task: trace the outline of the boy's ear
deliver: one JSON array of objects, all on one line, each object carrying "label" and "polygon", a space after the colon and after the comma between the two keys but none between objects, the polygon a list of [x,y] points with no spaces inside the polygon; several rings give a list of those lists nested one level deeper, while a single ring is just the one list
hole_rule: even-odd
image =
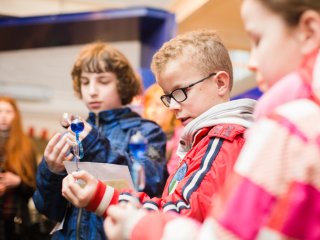
[{"label": "boy's ear", "polygon": [[301,47],[303,55],[304,54],[308,54],[312,52],[320,47],[320,13],[317,12],[313,10],[308,10],[304,12],[300,18],[299,23],[299,28],[301,33],[302,43]]},{"label": "boy's ear", "polygon": [[229,93],[230,78],[228,73],[224,71],[219,71],[215,77],[216,82],[218,89],[218,93],[220,96],[224,96]]}]

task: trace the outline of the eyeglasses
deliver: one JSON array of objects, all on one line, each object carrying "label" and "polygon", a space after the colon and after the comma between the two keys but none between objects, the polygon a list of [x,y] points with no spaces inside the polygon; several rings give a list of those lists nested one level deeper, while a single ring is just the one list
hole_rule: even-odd
[{"label": "eyeglasses", "polygon": [[187,90],[197,84],[202,82],[207,79],[217,74],[218,73],[211,73],[206,77],[194,83],[193,83],[186,87],[176,89],[169,94],[163,95],[160,98],[163,103],[166,107],[169,107],[170,105],[171,98],[173,98],[176,102],[180,103],[186,100],[187,98]]}]

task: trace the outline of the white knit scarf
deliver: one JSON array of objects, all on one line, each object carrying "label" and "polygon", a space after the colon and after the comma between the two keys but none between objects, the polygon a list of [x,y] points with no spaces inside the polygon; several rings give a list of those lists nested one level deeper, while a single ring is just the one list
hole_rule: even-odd
[{"label": "white knit scarf", "polygon": [[235,100],[216,105],[211,108],[187,124],[183,130],[181,135],[179,144],[177,154],[182,160],[187,152],[192,148],[194,137],[198,130],[206,127],[210,127],[214,126],[218,124],[226,124],[224,123],[233,124],[238,124],[246,128],[250,127],[253,121],[253,115],[252,115],[255,104],[256,101],[251,99],[238,99],[240,100]]}]

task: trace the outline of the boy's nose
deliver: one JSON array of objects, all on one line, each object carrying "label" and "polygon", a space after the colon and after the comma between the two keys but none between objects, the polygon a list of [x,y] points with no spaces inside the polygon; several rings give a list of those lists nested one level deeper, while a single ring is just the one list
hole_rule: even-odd
[{"label": "boy's nose", "polygon": [[255,55],[255,51],[253,50],[251,50],[250,56],[248,64],[248,66],[247,66],[250,71],[256,72],[257,70],[257,64]]},{"label": "boy's nose", "polygon": [[170,102],[169,109],[171,110],[180,109],[181,104],[174,99],[172,98],[171,97]]},{"label": "boy's nose", "polygon": [[93,82],[91,83],[90,84],[89,89],[89,93],[90,95],[94,95],[97,94],[97,87],[95,83]]}]

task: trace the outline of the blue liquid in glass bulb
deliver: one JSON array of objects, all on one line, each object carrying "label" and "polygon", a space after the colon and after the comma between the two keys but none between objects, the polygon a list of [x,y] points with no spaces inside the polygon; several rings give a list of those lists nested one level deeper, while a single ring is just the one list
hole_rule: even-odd
[{"label": "blue liquid in glass bulb", "polygon": [[71,124],[71,130],[75,133],[77,134],[82,132],[84,129],[84,124],[83,122],[78,120],[74,120]]},{"label": "blue liquid in glass bulb", "polygon": [[143,142],[139,142],[137,143],[129,143],[129,149],[132,154],[134,159],[140,159],[142,158],[144,153],[146,149],[146,144]]},{"label": "blue liquid in glass bulb", "polygon": [[[76,119],[72,121],[70,126],[72,131],[75,133],[76,137],[76,139],[77,145],[74,145],[74,149],[73,150],[77,160],[77,164],[78,164],[78,160],[83,158],[84,153],[83,152],[83,147],[81,142],[79,138],[79,134],[84,130],[84,123],[78,119]],[[77,169],[79,169],[78,167],[77,165]]]}]

